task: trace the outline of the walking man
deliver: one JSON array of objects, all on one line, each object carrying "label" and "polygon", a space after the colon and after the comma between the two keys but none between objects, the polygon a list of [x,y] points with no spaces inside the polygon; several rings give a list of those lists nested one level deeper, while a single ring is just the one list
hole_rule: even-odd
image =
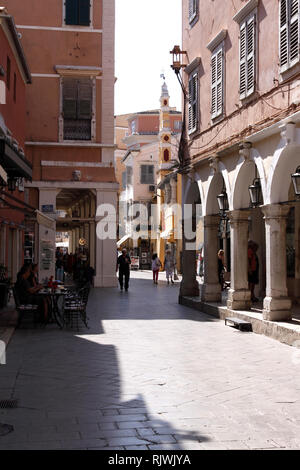
[{"label": "walking man", "polygon": [[117,262],[117,266],[116,270],[120,269],[119,270],[119,281],[121,292],[123,289],[123,278],[125,275],[125,291],[128,291],[130,272],[130,267],[131,261],[130,257],[127,253],[127,249],[122,249],[122,254],[118,257]]}]

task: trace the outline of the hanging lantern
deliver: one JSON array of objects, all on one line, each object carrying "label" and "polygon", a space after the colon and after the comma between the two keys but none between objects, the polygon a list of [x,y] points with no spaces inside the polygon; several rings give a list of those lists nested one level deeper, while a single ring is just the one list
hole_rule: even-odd
[{"label": "hanging lantern", "polygon": [[218,203],[220,211],[223,215],[229,208],[228,198],[225,187],[222,191],[217,197]]},{"label": "hanging lantern", "polygon": [[249,186],[249,190],[251,205],[253,207],[257,207],[262,204],[262,195],[260,179],[259,178],[255,178],[253,181],[252,185]]},{"label": "hanging lantern", "polygon": [[294,189],[296,196],[300,196],[300,164],[297,168],[295,173],[291,175],[292,180],[294,187]]}]

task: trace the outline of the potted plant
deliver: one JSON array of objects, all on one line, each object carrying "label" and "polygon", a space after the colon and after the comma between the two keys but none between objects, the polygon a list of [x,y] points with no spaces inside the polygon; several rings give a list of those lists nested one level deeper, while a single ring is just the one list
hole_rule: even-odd
[{"label": "potted plant", "polygon": [[8,271],[6,266],[2,265],[0,265],[0,309],[4,308],[7,304],[8,300],[8,296],[10,283],[10,279],[8,277]]}]

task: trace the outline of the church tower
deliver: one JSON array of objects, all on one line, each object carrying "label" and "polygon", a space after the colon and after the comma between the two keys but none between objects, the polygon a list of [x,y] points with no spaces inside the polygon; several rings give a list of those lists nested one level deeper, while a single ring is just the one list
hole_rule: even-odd
[{"label": "church tower", "polygon": [[170,168],[171,156],[171,134],[170,111],[169,100],[170,98],[167,86],[165,81],[162,86],[162,90],[160,100],[160,108],[159,143],[159,164],[160,170],[167,170]]}]

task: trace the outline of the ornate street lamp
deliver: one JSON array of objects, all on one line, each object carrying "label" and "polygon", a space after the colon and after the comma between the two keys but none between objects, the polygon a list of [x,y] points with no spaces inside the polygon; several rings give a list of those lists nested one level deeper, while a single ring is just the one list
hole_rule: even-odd
[{"label": "ornate street lamp", "polygon": [[300,196],[300,164],[296,169],[295,173],[291,175],[292,181],[294,186],[294,190],[297,197]]},{"label": "ornate street lamp", "polygon": [[255,178],[253,181],[252,185],[250,185],[248,189],[249,189],[250,199],[251,203],[251,207],[255,208],[262,204],[262,195],[260,179],[259,178]]},{"label": "ornate street lamp", "polygon": [[181,47],[176,44],[171,52],[170,50],[170,54],[172,54],[172,63],[171,67],[174,71],[181,87],[183,95],[183,116],[182,129],[180,141],[178,151],[179,167],[178,171],[182,173],[186,171],[188,167],[190,162],[189,151],[186,132],[186,107],[188,96],[188,94],[183,82],[182,77],[180,73],[182,68],[186,67],[186,64],[183,63],[183,56],[187,55],[187,51],[181,51]]},{"label": "ornate street lamp", "polygon": [[227,194],[225,186],[224,185],[222,191],[217,197],[218,204],[219,206],[220,212],[223,218],[226,217],[226,211],[230,210],[229,209],[228,197]]}]

